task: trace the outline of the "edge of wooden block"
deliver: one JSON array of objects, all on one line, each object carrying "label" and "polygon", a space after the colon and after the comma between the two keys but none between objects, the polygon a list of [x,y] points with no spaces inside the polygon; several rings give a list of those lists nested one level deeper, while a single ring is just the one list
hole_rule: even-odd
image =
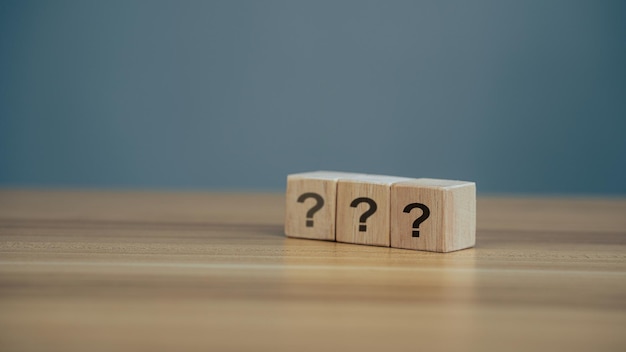
[{"label": "edge of wooden block", "polygon": [[[469,226],[469,236],[458,236],[466,240],[459,243],[455,246],[448,246],[446,242],[450,239],[446,237],[443,238],[443,253],[451,252],[474,247],[476,242],[476,186],[474,182],[469,182],[459,181],[464,183],[455,186],[442,188],[446,202],[451,202],[453,210],[445,216],[453,216],[451,226],[454,226],[453,231],[459,231],[458,226]],[[472,214],[470,218],[466,218],[467,224],[461,224],[459,223],[461,215],[457,213],[460,209],[456,203],[459,201],[459,192],[466,192],[471,190],[473,190],[470,198],[471,204],[470,209]],[[458,188],[467,188],[462,190]]]}]

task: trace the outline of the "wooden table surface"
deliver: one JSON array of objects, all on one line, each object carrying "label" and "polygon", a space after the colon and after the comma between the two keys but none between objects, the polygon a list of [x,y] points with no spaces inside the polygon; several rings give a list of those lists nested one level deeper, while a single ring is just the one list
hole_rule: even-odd
[{"label": "wooden table surface", "polygon": [[511,350],[626,351],[626,199],[559,199],[479,197],[477,243],[473,249],[444,254],[286,238],[283,233],[284,194],[249,194],[3,190],[0,194],[0,351],[261,351],[433,351],[452,350],[507,351]]}]

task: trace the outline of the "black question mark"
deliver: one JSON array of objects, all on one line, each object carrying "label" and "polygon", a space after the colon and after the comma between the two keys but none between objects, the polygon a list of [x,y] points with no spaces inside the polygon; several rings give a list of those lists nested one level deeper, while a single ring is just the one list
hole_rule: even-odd
[{"label": "black question mark", "polygon": [[377,205],[375,201],[369,198],[365,197],[355,198],[351,203],[350,206],[356,208],[359,204],[364,202],[369,204],[369,209],[361,215],[359,220],[361,224],[359,226],[359,232],[366,232],[366,225],[365,223],[368,217],[369,217],[375,213],[377,209]]},{"label": "black question mark", "polygon": [[324,204],[324,200],[318,193],[309,192],[301,195],[297,200],[299,203],[303,203],[306,199],[310,198],[314,198],[316,201],[316,205],[309,209],[306,215],[307,217],[306,223],[306,227],[313,227],[313,215],[322,208]]},{"label": "black question mark", "polygon": [[405,213],[410,213],[412,209],[416,208],[420,208],[422,211],[422,215],[413,222],[413,228],[412,237],[419,237],[419,225],[428,218],[430,214],[430,210],[429,209],[426,205],[419,203],[411,203],[406,206],[403,211]]}]

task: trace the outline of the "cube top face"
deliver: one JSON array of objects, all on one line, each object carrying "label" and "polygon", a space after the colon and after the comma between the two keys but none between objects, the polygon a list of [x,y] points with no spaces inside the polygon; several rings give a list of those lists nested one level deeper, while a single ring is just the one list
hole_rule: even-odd
[{"label": "cube top face", "polygon": [[329,171],[314,171],[312,172],[299,173],[293,174],[289,174],[287,177],[288,181],[290,180],[301,179],[324,180],[331,180],[336,181],[343,177],[352,178],[365,175],[364,174],[343,172]]},{"label": "cube top face", "polygon": [[350,181],[356,183],[364,183],[380,185],[390,186],[395,183],[409,181],[414,180],[414,179],[403,177],[387,176],[383,175],[365,174],[357,174],[352,178],[350,178]]},{"label": "cube top face", "polygon": [[472,185],[475,187],[475,183],[473,182],[453,180],[438,179],[426,178],[418,178],[420,179],[406,180],[409,184],[418,185],[422,187],[437,188],[447,189],[451,188],[460,187],[466,187]]},{"label": "cube top face", "polygon": [[319,171],[314,172],[288,175],[287,182],[286,199],[285,230],[286,236],[293,237],[334,241],[335,237],[337,180],[347,177],[354,177],[358,174],[334,172],[327,172]]},{"label": "cube top face", "polygon": [[341,242],[389,247],[390,243],[389,209],[390,201],[390,186],[395,182],[408,180],[404,178],[372,175],[363,175],[348,179],[342,179],[338,181],[337,192],[337,219],[336,240]]},{"label": "cube top face", "polygon": [[425,179],[396,183],[391,188],[391,246],[397,248],[443,252],[448,252],[471,247],[475,245],[476,212],[475,208],[476,198],[475,194],[476,190],[475,184],[471,182]]}]

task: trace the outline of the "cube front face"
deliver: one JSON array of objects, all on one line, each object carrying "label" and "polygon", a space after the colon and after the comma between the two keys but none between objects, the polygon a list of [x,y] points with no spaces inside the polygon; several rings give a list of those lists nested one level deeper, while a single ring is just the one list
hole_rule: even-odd
[{"label": "cube front face", "polygon": [[410,185],[397,184],[392,186],[391,193],[391,247],[409,249],[442,252],[444,248],[445,214],[443,213],[444,191],[436,188],[417,187]]},{"label": "cube front face", "polygon": [[336,196],[337,180],[331,179],[321,179],[301,177],[287,177],[285,232],[287,236],[302,238],[335,241]]},{"label": "cube front face", "polygon": [[389,210],[390,189],[389,185],[371,183],[354,180],[339,180],[337,188],[337,232],[336,241],[341,242],[389,247],[390,242],[389,223]]},{"label": "cube front face", "polygon": [[416,181],[394,184],[391,189],[391,247],[418,250],[441,252],[449,252],[471,247],[475,245],[476,212],[475,207],[475,184],[470,182],[451,181],[443,180],[422,179]]}]

